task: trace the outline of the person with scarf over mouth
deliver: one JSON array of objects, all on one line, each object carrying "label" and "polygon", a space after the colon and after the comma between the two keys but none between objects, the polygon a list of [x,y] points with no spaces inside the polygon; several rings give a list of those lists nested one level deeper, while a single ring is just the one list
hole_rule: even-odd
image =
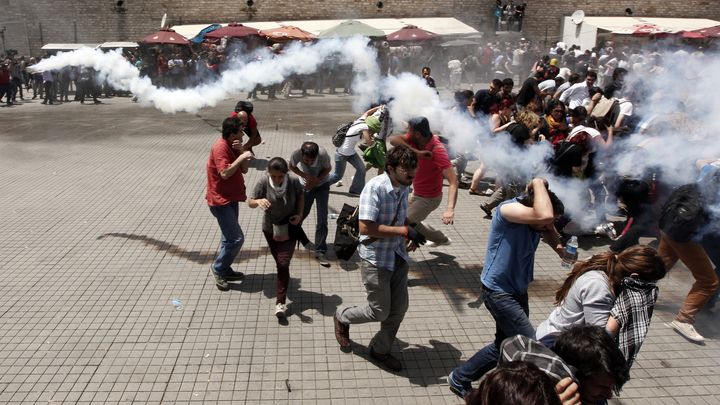
[{"label": "person with scarf over mouth", "polygon": [[279,318],[285,318],[287,314],[286,296],[289,283],[289,266],[294,253],[296,243],[303,229],[299,227],[301,221],[304,207],[304,198],[303,187],[298,178],[288,174],[289,169],[287,161],[280,157],[274,157],[268,163],[267,174],[259,179],[248,202],[250,208],[262,208],[265,212],[262,225],[262,230],[277,267],[277,291],[275,315]]}]

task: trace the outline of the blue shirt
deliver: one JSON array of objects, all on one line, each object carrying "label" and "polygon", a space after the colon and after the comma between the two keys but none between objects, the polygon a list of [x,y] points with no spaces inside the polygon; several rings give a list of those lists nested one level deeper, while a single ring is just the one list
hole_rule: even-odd
[{"label": "blue shirt", "polygon": [[535,252],[539,244],[540,234],[528,225],[510,222],[501,215],[501,207],[506,204],[517,202],[517,198],[503,202],[499,205],[493,218],[481,279],[482,285],[494,291],[503,292],[511,294],[525,294],[530,283],[533,279]]},{"label": "blue shirt", "polygon": [[[372,178],[365,186],[360,195],[359,214],[359,220],[371,221],[378,224],[390,226],[395,218],[394,226],[401,226],[405,224],[408,204],[409,187],[400,187],[396,193],[387,173]],[[375,266],[386,270],[393,271],[395,266],[395,254],[409,262],[404,237],[380,238],[371,243],[362,243],[370,238],[365,235],[361,235],[358,252],[361,258]]]}]

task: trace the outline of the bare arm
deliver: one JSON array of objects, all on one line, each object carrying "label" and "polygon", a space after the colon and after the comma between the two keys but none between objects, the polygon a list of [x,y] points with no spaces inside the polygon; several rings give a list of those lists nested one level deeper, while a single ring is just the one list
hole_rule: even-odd
[{"label": "bare arm", "polygon": [[235,159],[232,164],[225,169],[221,170],[220,173],[221,178],[225,180],[229,179],[231,177],[239,170],[243,173],[247,173],[250,161],[254,156],[251,152],[247,151],[242,153],[239,157]]},{"label": "bare arm", "polygon": [[544,179],[538,178],[534,178],[530,184],[534,191],[534,199],[532,207],[528,207],[518,202],[506,204],[500,207],[501,215],[509,221],[515,223],[533,225],[545,225],[552,224],[554,220],[553,210],[549,195],[547,191]]},{"label": "bare arm", "polygon": [[444,170],[443,173],[444,178],[449,181],[448,202],[447,208],[442,217],[442,222],[447,225],[448,224],[452,224],[454,220],[454,210],[457,202],[458,190],[458,179],[453,167],[451,167]]},{"label": "bare arm", "polygon": [[398,146],[402,146],[406,147],[415,153],[418,158],[432,158],[432,152],[425,150],[420,150],[412,147],[406,140],[404,135],[396,135],[388,138],[389,143],[393,146],[397,147]]},{"label": "bare arm", "polygon": [[556,228],[555,228],[554,224],[550,224],[547,228],[542,234],[542,238],[544,242],[552,248],[558,255],[558,256],[562,257],[564,249],[562,244],[560,235]]},{"label": "bare arm", "polygon": [[403,237],[407,237],[407,228],[405,225],[401,226],[394,226],[379,224],[375,222],[367,220],[359,220],[359,230],[360,234],[375,238],[382,238]]}]

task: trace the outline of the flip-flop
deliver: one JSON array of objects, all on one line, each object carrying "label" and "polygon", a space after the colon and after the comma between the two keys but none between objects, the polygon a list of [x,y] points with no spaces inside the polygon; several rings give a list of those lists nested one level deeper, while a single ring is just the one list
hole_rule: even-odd
[{"label": "flip-flop", "polygon": [[468,191],[470,195],[474,195],[481,196],[482,194],[477,192],[477,191],[470,189]]}]

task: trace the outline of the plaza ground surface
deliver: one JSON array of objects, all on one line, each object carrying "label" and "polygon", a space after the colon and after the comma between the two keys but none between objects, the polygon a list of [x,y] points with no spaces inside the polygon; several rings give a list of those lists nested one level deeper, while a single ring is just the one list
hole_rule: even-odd
[{"label": "plaza ground surface", "polygon": [[[494,338],[494,321],[478,300],[479,278],[490,224],[478,206],[484,199],[461,190],[454,226],[442,226],[439,209],[428,221],[452,237],[453,245],[413,252],[409,278],[410,307],[393,350],[406,369],[394,375],[369,361],[367,346],[379,324],[352,325],[353,353],[341,353],[333,335],[333,314],[337,307],[365,302],[357,259],[323,268],[301,247],[292,260],[288,324],[280,324],[274,315],[275,267],[260,231],[262,212],[242,205],[239,218],[247,239],[234,267],[247,275],[228,292],[217,291],[208,269],[218,247],[219,229],[205,202],[205,164],[211,144],[219,135],[216,128],[235,104],[231,100],[197,114],[166,115],[123,98],[111,98],[98,105],[73,103],[45,107],[35,100],[0,111],[0,403],[257,403],[458,404],[462,402],[450,392],[445,379],[448,372]],[[615,404],[720,404],[720,330],[715,315],[703,311],[696,326],[707,339],[704,345],[692,344],[667,327],[693,281],[680,264],[660,284],[660,295],[647,339],[632,370],[632,378]],[[287,156],[305,140],[315,140],[333,153],[329,137],[339,123],[353,119],[350,96],[324,96],[255,102],[264,144],[256,148],[257,158],[245,180],[251,189],[271,156]],[[558,257],[544,244],[537,251],[535,280],[530,287],[531,320],[537,325],[551,312],[554,291],[565,277]],[[335,211],[355,200],[346,192],[353,169],[348,165],[343,187],[331,187],[330,208]],[[602,250],[608,240],[584,237],[581,241],[581,257]],[[313,239],[314,210],[304,226]],[[329,242],[336,230],[331,225]]]}]

